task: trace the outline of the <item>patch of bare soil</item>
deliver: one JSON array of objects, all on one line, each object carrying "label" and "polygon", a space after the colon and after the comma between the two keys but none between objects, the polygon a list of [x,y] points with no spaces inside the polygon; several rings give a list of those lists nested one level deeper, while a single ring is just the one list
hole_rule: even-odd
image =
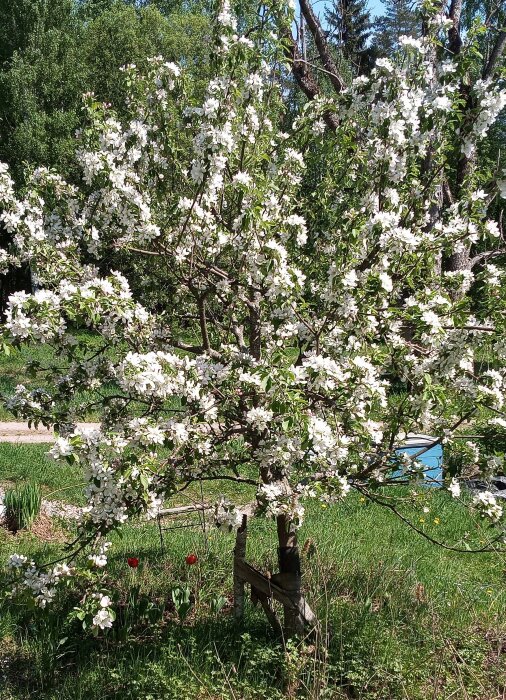
[{"label": "patch of bare soil", "polygon": [[61,526],[53,521],[45,514],[41,513],[31,526],[30,532],[40,540],[50,542],[65,540],[65,533]]},{"label": "patch of bare soil", "polygon": [[[54,434],[52,430],[41,426],[34,428],[30,428],[27,423],[11,421],[12,422],[0,422],[0,442],[27,443],[52,443],[54,440]],[[94,429],[99,427],[99,423],[77,423],[78,427],[84,429]]]},{"label": "patch of bare soil", "polygon": [[63,528],[49,517],[41,512],[29,529],[15,530],[5,516],[0,522],[0,527],[9,535],[14,539],[19,536],[30,534],[34,536],[39,540],[47,542],[60,542],[65,540],[65,532]]}]

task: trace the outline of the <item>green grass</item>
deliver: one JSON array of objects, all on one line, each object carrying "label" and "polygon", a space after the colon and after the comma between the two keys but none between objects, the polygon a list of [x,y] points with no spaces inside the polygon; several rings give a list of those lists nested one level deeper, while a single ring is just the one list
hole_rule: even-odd
[{"label": "green grass", "polygon": [[43,493],[43,497],[78,505],[84,504],[82,489],[83,480],[79,470],[64,463],[57,463],[47,455],[51,444],[28,444],[0,443],[0,484],[19,484],[31,480],[40,484]]},{"label": "green grass", "polygon": [[[303,559],[305,591],[329,634],[328,653],[317,655],[307,641],[285,652],[272,635],[261,612],[249,604],[243,628],[235,628],[228,604],[219,614],[212,612],[213,600],[222,595],[230,599],[232,589],[231,564],[234,537],[212,529],[205,535],[197,528],[166,531],[162,554],[158,529],[152,523],[133,523],[113,538],[108,574],[119,599],[116,629],[95,639],[83,633],[76,621],[66,622],[66,614],[78,601],[77,593],[65,590],[52,610],[31,612],[6,599],[0,610],[0,696],[2,700],[94,698],[164,700],[247,700],[287,698],[389,700],[452,700],[458,697],[479,700],[501,698],[505,687],[506,614],[505,557],[498,554],[461,554],[437,548],[405,527],[393,514],[352,494],[340,505],[327,508],[308,503],[306,520],[300,532],[301,543],[309,541]],[[474,545],[488,536],[446,493],[426,489],[416,504],[407,502],[402,510],[431,535],[453,542],[468,541]],[[19,481],[29,476],[42,484],[44,490],[78,483],[78,470],[57,465],[43,456],[46,446],[0,446],[0,480]],[[251,522],[247,558],[263,570],[276,571],[275,529],[270,521],[258,520]],[[12,536],[0,533],[0,558],[18,550],[44,562],[61,552],[61,543],[39,541],[29,533]],[[185,623],[179,622],[171,604],[171,588],[189,584],[193,595],[193,608]],[[137,588],[155,614],[150,622],[135,597]],[[76,485],[61,494],[60,499],[79,503]],[[204,498],[213,499],[222,488],[204,485]],[[184,556],[196,551],[200,563],[188,568]],[[141,562],[137,571],[127,567],[126,558],[136,555]],[[252,494],[245,489],[240,500],[249,500]]]},{"label": "green grass", "polygon": [[[18,350],[12,350],[8,356],[0,352],[0,396],[5,397],[13,393],[17,384],[23,384],[28,387],[38,384],[34,380],[27,372],[27,364],[32,361],[47,362],[53,357],[51,347],[40,344],[32,346],[23,346]],[[0,420],[7,421],[14,420],[14,416],[0,403]]]}]

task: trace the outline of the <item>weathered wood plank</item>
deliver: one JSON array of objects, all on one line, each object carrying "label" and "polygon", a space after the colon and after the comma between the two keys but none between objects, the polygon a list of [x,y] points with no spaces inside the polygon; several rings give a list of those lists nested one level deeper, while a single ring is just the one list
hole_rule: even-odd
[{"label": "weathered wood plank", "polygon": [[175,516],[187,513],[211,510],[212,506],[205,504],[191,504],[193,505],[180,506],[171,508],[163,509],[158,510],[158,517],[166,517]]},{"label": "weathered wood plank", "polygon": [[318,624],[318,620],[303,596],[299,596],[297,599],[287,591],[279,586],[270,579],[243,560],[237,559],[234,564],[234,566],[239,576],[253,587],[268,597],[272,597],[282,604],[299,611],[306,624],[314,627]]}]

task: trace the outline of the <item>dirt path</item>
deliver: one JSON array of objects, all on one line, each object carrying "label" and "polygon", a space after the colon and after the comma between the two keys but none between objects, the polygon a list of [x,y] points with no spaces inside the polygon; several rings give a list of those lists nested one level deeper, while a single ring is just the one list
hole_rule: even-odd
[{"label": "dirt path", "polygon": [[[51,443],[54,439],[54,432],[40,425],[37,429],[29,428],[27,423],[19,422],[0,422],[0,442],[21,443]],[[95,428],[99,427],[99,423],[78,423],[78,427],[82,427]]]}]

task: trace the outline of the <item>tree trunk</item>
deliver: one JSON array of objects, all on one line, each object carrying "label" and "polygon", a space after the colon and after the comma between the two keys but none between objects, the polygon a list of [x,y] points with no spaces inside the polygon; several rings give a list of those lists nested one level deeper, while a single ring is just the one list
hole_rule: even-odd
[{"label": "tree trunk", "polygon": [[[237,533],[234,554],[234,615],[236,622],[241,623],[244,612],[244,587],[247,582],[251,587],[251,597],[253,604],[260,603],[276,635],[285,641],[291,637],[303,635],[305,624],[319,639],[320,631],[318,620],[303,596],[301,590],[301,583],[299,554],[294,526],[287,516],[279,516],[277,520],[278,532],[280,573],[273,575],[261,573],[245,561],[246,549],[247,523],[245,515]],[[283,605],[285,622],[283,630],[273,607],[274,599]]]},{"label": "tree trunk", "polygon": [[443,263],[443,269],[446,271],[456,272],[469,270],[471,266],[470,254],[468,249],[462,251],[453,253],[446,258]]},{"label": "tree trunk", "polygon": [[237,565],[239,561],[244,561],[246,554],[247,522],[247,516],[244,514],[241,526],[238,530],[236,536],[236,543],[234,551],[234,565],[233,580],[234,602],[234,618],[236,623],[242,623],[244,616],[244,604],[245,582],[244,578],[239,574]]},{"label": "tree trunk", "polygon": [[277,520],[278,547],[279,573],[272,577],[273,582],[281,586],[290,596],[298,607],[284,605],[284,631],[285,639],[302,635],[304,630],[304,620],[300,612],[303,601],[301,586],[301,579],[300,556],[297,541],[296,529],[293,522],[285,515],[278,515]]}]

